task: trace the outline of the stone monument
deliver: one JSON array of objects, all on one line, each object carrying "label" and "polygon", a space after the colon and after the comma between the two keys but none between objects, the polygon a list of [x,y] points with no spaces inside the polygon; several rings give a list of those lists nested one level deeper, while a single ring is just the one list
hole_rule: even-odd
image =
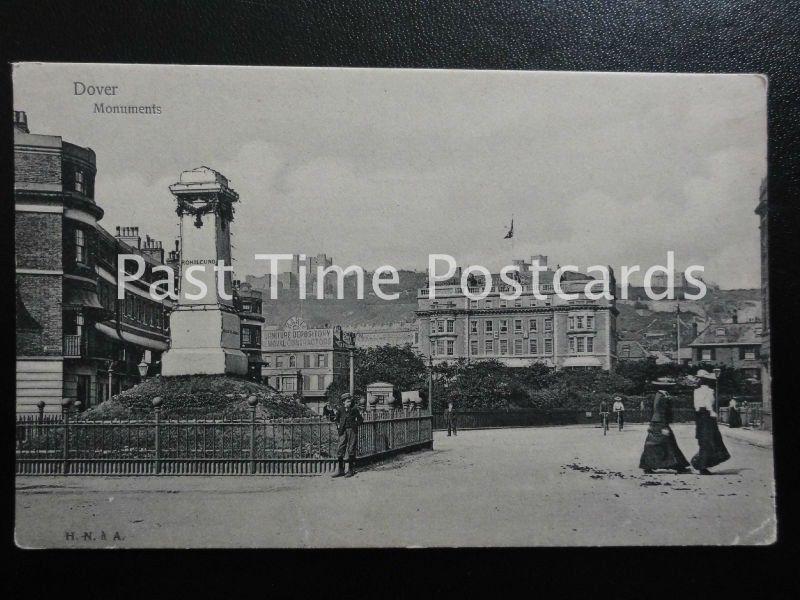
[{"label": "stone monument", "polygon": [[[169,187],[177,202],[177,213],[180,218],[180,279],[177,307],[170,315],[171,345],[162,358],[162,375],[167,376],[196,374],[247,375],[247,356],[240,350],[240,321],[232,300],[232,273],[228,271],[214,271],[214,265],[231,266],[230,224],[233,219],[234,203],[238,201],[238,194],[229,187],[228,180],[221,174],[206,166],[182,172],[178,182]],[[207,289],[203,295],[197,282],[204,283]]]}]

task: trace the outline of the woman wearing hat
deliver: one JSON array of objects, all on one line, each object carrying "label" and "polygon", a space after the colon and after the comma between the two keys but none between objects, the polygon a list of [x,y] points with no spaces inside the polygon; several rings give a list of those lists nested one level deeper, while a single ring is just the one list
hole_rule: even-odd
[{"label": "woman wearing hat", "polygon": [[672,402],[669,393],[662,388],[656,391],[653,403],[653,411],[639,467],[646,473],[651,473],[657,469],[665,469],[676,470],[679,474],[688,471],[689,463],[678,446],[673,433],[669,425],[672,421]]},{"label": "woman wearing hat", "polygon": [[730,399],[729,407],[728,426],[731,428],[736,428],[741,427],[742,424],[741,417],[736,398],[735,397]]},{"label": "woman wearing hat", "polygon": [[710,386],[716,379],[715,375],[704,370],[699,370],[696,375],[700,382],[694,393],[694,403],[696,422],[696,436],[699,447],[698,453],[692,458],[691,463],[694,468],[704,475],[710,474],[709,468],[717,465],[729,459],[730,455],[723,442],[717,423],[717,416],[714,410],[714,402],[715,396],[714,391]]}]

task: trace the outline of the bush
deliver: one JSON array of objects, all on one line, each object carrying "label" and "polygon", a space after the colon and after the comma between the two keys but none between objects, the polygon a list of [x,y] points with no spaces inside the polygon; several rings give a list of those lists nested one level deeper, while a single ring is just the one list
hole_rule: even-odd
[{"label": "bush", "polygon": [[162,398],[161,415],[165,418],[202,418],[249,417],[250,411],[247,398],[254,395],[257,400],[256,413],[258,418],[289,417],[304,417],[312,414],[309,408],[302,404],[297,396],[280,395],[261,383],[232,377],[212,375],[194,375],[171,377],[155,377],[117,395],[84,413],[83,418],[100,420],[151,417],[153,413],[152,400],[156,397]]}]

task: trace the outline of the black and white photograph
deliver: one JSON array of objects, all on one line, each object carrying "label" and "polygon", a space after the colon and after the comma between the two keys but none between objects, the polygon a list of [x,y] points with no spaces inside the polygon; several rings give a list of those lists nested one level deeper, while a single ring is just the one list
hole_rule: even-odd
[{"label": "black and white photograph", "polygon": [[236,548],[403,548],[772,545],[778,532],[773,454],[768,249],[767,79],[765,75],[17,62],[13,67],[15,367],[15,543],[25,549]]}]

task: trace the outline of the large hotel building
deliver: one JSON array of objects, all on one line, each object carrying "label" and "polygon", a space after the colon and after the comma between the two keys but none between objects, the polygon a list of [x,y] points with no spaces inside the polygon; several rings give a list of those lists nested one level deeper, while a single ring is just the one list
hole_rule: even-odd
[{"label": "large hotel building", "polygon": [[[514,290],[494,275],[491,291],[483,300],[472,300],[464,294],[457,277],[436,287],[434,300],[430,298],[430,289],[425,288],[418,290],[419,349],[436,363],[460,359],[475,360],[495,359],[509,366],[527,366],[537,362],[558,369],[611,369],[616,360],[616,317],[618,313],[614,300],[588,298],[584,292],[586,284],[594,280],[591,276],[569,271],[562,273],[561,288],[567,294],[579,294],[577,299],[566,300],[557,295],[553,287],[554,268],[539,272],[539,293],[544,299],[535,298],[529,266],[534,262],[547,267],[547,256],[535,256],[530,263],[514,261],[520,268],[521,295],[514,300],[503,299],[501,295],[509,296]],[[480,294],[485,286],[479,276],[468,285],[471,294]],[[612,271],[611,292],[616,289]],[[592,292],[602,291],[599,285]]]}]

